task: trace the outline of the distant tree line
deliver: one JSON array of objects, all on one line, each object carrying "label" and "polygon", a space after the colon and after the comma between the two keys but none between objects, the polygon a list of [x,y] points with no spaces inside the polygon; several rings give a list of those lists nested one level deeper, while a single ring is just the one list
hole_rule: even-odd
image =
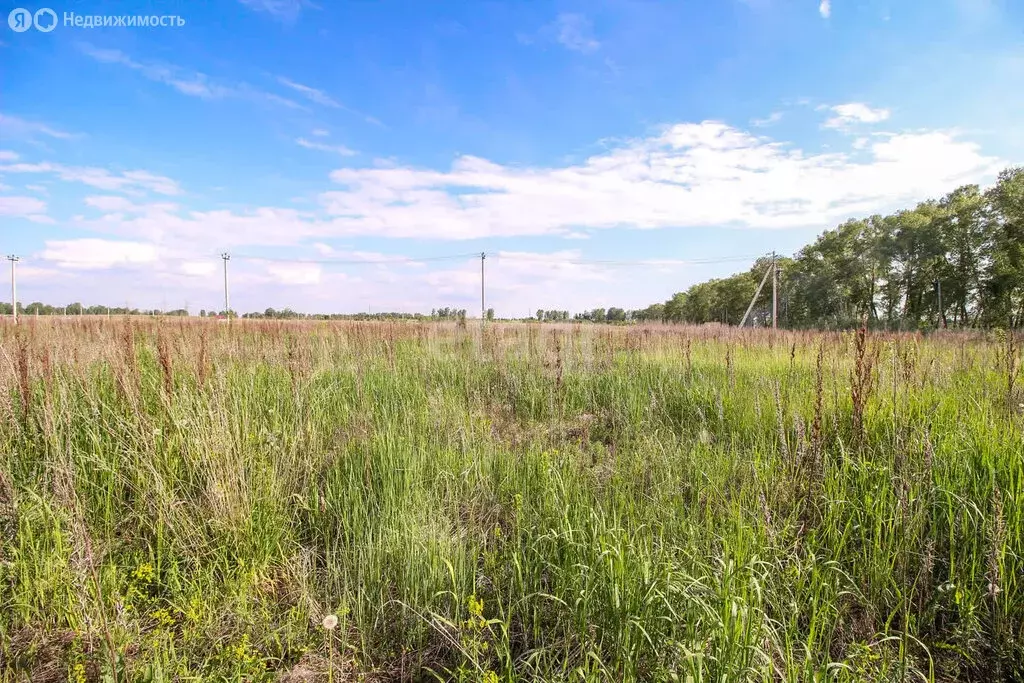
[{"label": "distant tree line", "polygon": [[[376,320],[399,319],[423,321],[436,320],[444,320],[465,321],[468,310],[445,307],[432,310],[429,315],[418,313],[394,312],[383,312],[373,313],[365,312],[345,314],[337,313],[300,313],[288,308],[277,310],[269,307],[263,312],[244,313],[241,317],[248,319],[297,319],[320,320]],[[494,308],[487,310],[488,319],[494,319]],[[219,317],[227,317],[224,311],[208,314]],[[200,316],[206,315],[206,311],[201,311]]]},{"label": "distant tree line", "polygon": [[[984,192],[976,185],[965,185],[936,200],[923,201],[911,209],[849,221],[825,232],[793,256],[776,259],[780,323],[784,327],[850,327],[865,319],[873,326],[894,329],[913,329],[938,326],[965,327],[1024,326],[1024,168],[1009,168],[1000,173],[996,184]],[[571,320],[600,323],[621,323],[655,321],[699,324],[713,322],[738,324],[771,262],[768,257],[758,259],[748,271],[696,284],[644,309],[598,308],[574,314]],[[414,313],[301,314],[288,308],[243,314],[243,318],[268,319],[366,320],[383,319],[442,320],[466,321],[467,310],[445,307],[432,310],[430,316]],[[189,315],[184,309],[165,311],[71,304],[57,307],[36,302],[18,307],[19,313],[31,315]],[[755,326],[771,323],[771,288],[768,284],[749,317]],[[570,321],[569,311],[538,309],[534,320],[545,322]],[[199,316],[236,317],[235,311],[202,311]],[[0,313],[11,315],[11,304],[2,303]],[[494,320],[494,309],[486,310],[486,319]]]},{"label": "distant tree line", "polygon": [[[940,199],[922,202],[912,209],[848,221],[826,232],[790,258],[777,258],[779,321],[783,327],[851,327],[866,319],[871,326],[888,328],[1024,326],[1024,167],[1003,170],[994,186],[983,193],[977,185],[962,186]],[[598,309],[575,315],[575,319],[599,322],[648,321],[739,324],[771,262],[768,257],[757,260],[749,271],[700,283],[641,310]],[[754,325],[771,324],[770,278],[749,317]]]},{"label": "distant tree line", "polygon": [[[17,308],[19,315],[121,315],[151,315],[174,316],[187,316],[188,312],[184,309],[179,309],[164,311],[157,309],[143,309],[123,307],[91,306],[85,306],[77,302],[61,306],[55,306],[38,302],[33,302],[26,305],[18,302]],[[0,315],[11,315],[13,306],[8,302],[2,302],[0,306]]]},{"label": "distant tree line", "polygon": [[[370,313],[366,312],[349,314],[327,313],[301,313],[288,308],[277,310],[269,308],[262,312],[243,313],[240,317],[244,319],[306,320],[375,320],[394,319],[429,320],[428,316],[416,313],[388,312]],[[222,311],[210,314],[220,318],[227,317]]]}]

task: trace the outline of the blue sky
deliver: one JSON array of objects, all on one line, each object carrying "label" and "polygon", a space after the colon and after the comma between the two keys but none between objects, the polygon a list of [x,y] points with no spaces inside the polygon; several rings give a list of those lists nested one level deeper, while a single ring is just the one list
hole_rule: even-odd
[{"label": "blue sky", "polygon": [[[892,210],[969,183],[989,184],[999,169],[1024,161],[1024,5],[1010,0],[721,0],[701,2],[338,2],[290,0],[155,2],[72,2],[48,4],[61,18],[52,32],[3,30],[0,40],[0,250],[19,255],[19,300],[213,309],[223,300],[219,253],[231,252],[232,306],[240,311],[289,306],[300,311],[427,310],[443,306],[479,308],[479,260],[464,255],[487,251],[488,301],[500,315],[519,316],[537,308],[641,307],[706,278],[747,268],[755,256],[774,250],[787,255],[843,219]],[[67,11],[82,15],[177,15],[183,27],[79,27],[63,24]],[[35,12],[45,5],[6,2],[2,15],[19,6]]]}]

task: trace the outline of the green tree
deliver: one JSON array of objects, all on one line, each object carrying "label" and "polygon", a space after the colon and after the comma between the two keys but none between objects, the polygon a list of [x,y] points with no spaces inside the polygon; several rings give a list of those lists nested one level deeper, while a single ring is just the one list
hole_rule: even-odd
[{"label": "green tree", "polygon": [[996,185],[986,193],[992,216],[990,239],[986,249],[988,263],[983,282],[984,316],[988,325],[999,325],[1024,326],[1024,167],[1006,169],[1000,174]]},{"label": "green tree", "polygon": [[989,220],[986,199],[977,185],[967,185],[953,191],[941,200],[940,207],[943,213],[939,220],[947,258],[943,260],[937,276],[942,285],[943,301],[952,311],[954,324],[962,326],[969,324],[970,311],[976,308],[981,290],[981,276],[985,245],[992,240],[994,224]]},{"label": "green tree", "polygon": [[667,301],[663,305],[663,316],[666,321],[673,322],[682,322],[684,318],[684,307],[688,297],[687,293],[677,292]]}]

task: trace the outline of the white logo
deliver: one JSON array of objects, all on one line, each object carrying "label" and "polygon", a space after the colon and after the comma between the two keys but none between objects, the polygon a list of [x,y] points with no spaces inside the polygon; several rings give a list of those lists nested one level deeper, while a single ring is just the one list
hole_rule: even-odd
[{"label": "white logo", "polygon": [[28,30],[32,25],[32,14],[28,10],[21,8],[16,8],[9,13],[8,22],[10,28],[16,32],[23,32]]},{"label": "white logo", "polygon": [[57,24],[57,16],[54,10],[47,8],[42,8],[37,11],[34,16],[34,22],[36,29],[42,32],[47,33],[53,30]]},{"label": "white logo", "polygon": [[36,11],[34,15],[29,10],[22,8],[16,8],[9,13],[8,20],[9,27],[14,31],[19,33],[27,31],[34,25],[37,30],[41,32],[46,33],[53,31],[57,24],[58,19],[55,11],[49,8],[42,8]]}]

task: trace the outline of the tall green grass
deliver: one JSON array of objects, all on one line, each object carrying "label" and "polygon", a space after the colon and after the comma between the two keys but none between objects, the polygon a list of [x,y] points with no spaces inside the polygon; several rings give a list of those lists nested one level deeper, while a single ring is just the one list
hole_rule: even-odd
[{"label": "tall green grass", "polygon": [[[1016,347],[1005,338],[741,332],[710,328],[622,328],[508,325],[481,329],[416,324],[172,323],[84,320],[0,327],[0,681],[357,680],[561,681],[1024,681],[1024,433]],[[331,631],[320,625],[328,613],[340,621]]]}]

